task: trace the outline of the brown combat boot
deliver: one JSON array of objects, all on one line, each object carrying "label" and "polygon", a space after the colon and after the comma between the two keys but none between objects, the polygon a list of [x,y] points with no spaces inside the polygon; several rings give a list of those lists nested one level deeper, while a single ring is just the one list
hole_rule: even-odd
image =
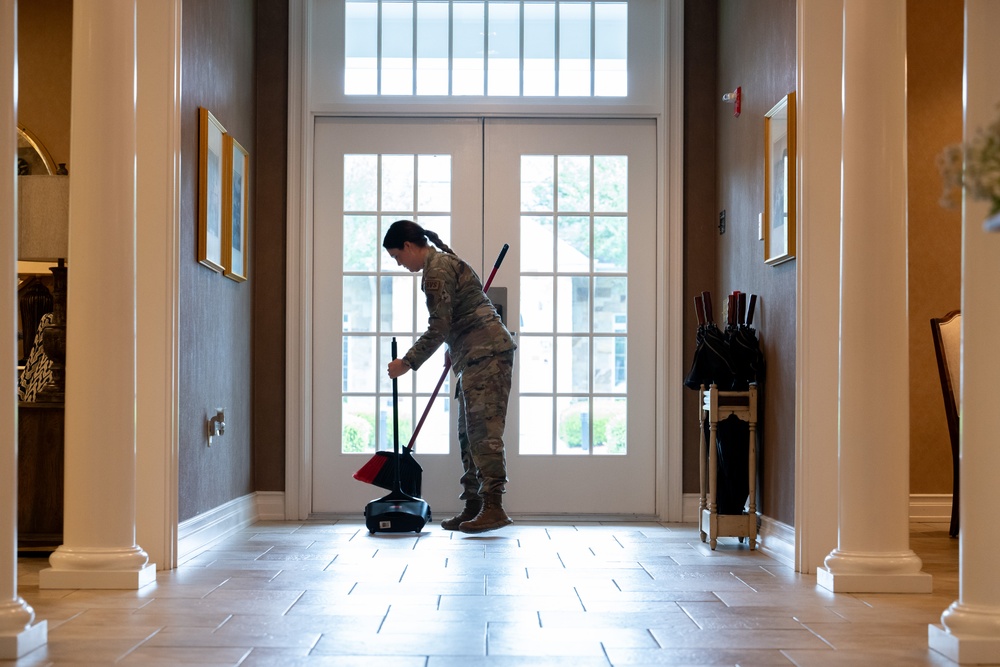
[{"label": "brown combat boot", "polygon": [[482,499],[478,497],[466,499],[466,504],[464,510],[456,516],[442,521],[441,525],[444,530],[458,530],[461,523],[474,519],[478,514],[482,507]]},{"label": "brown combat boot", "polygon": [[504,527],[513,523],[502,507],[502,493],[490,493],[483,496],[483,507],[476,517],[459,525],[459,530],[464,533],[480,533]]}]

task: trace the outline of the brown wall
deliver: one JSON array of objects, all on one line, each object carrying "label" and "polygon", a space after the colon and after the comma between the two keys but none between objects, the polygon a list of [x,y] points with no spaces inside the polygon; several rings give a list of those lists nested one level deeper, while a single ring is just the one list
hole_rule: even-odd
[{"label": "brown wall", "polygon": [[[179,519],[183,521],[254,491],[252,441],[254,422],[251,408],[253,307],[253,288],[260,279],[251,269],[248,282],[237,283],[197,262],[199,107],[206,107],[250,155],[250,193],[256,193],[258,157],[256,134],[254,50],[256,25],[254,0],[184,0],[182,23],[182,121],[180,286],[179,435]],[[217,406],[226,408],[226,433],[208,448],[205,422]],[[253,195],[249,212],[249,253],[254,258],[258,245],[256,199]]]},{"label": "brown wall", "polygon": [[940,207],[941,182],[934,159],[945,145],[962,140],[962,89],[964,22],[964,4],[962,0],[907,0],[907,83],[909,286],[910,355],[911,493],[950,493],[952,489],[952,467],[950,443],[929,323],[930,317],[939,317],[960,306],[961,280],[961,210]]},{"label": "brown wall", "polygon": [[257,87],[257,145],[259,155],[268,157],[256,161],[256,240],[252,257],[252,269],[256,278],[253,282],[253,350],[254,478],[256,491],[283,491],[285,481],[285,298],[287,171],[288,0],[268,0],[257,4],[257,79],[268,84]]},{"label": "brown wall", "polygon": [[[716,294],[716,239],[717,235],[716,182],[716,107],[721,94],[717,92],[717,35],[718,9],[716,3],[699,0],[686,0],[684,10],[684,201],[684,346],[686,363],[690,364],[696,344],[697,322],[692,298],[704,291]],[[698,407],[697,392],[685,389],[683,407],[684,424],[683,487],[685,493],[699,492],[698,435]]]},{"label": "brown wall", "polygon": [[[716,5],[716,21],[710,19],[712,10],[693,0],[685,4],[689,57],[706,43],[716,44],[716,72],[714,77],[703,72],[707,62],[687,62],[685,77],[696,76],[693,86],[703,87],[697,94],[704,106],[698,111],[713,115],[716,126],[714,140],[698,129],[705,119],[687,121],[687,130],[697,130],[686,137],[688,155],[710,155],[716,166],[714,200],[708,188],[686,193],[700,201],[687,204],[690,212],[698,208],[698,217],[685,217],[685,234],[703,247],[700,258],[693,256],[688,260],[713,262],[709,254],[714,251],[714,282],[699,266],[686,265],[685,295],[688,302],[704,289],[712,290],[716,320],[721,319],[726,296],[735,290],[759,295],[754,320],[766,360],[766,377],[762,385],[763,402],[758,420],[762,442],[759,452],[760,475],[758,509],[767,516],[788,524],[793,523],[794,503],[795,275],[797,259],[772,267],[763,262],[763,243],[758,238],[758,215],[763,209],[763,115],[786,94],[795,90],[795,0],[760,0],[750,3],[738,0],[720,0]],[[697,402],[686,401],[685,437],[685,493],[697,493]],[[742,104],[740,117],[734,117],[734,105],[722,101],[722,95],[741,86]],[[685,314],[685,327],[692,332],[697,326],[693,306]],[[719,233],[719,213],[726,211],[726,232]],[[700,180],[705,165],[696,165]],[[708,286],[695,283],[696,273]]]},{"label": "brown wall", "polygon": [[19,0],[17,6],[18,18],[18,122],[36,136],[47,149],[56,163],[66,163],[71,171],[70,150],[70,128],[72,33],[72,0]]}]

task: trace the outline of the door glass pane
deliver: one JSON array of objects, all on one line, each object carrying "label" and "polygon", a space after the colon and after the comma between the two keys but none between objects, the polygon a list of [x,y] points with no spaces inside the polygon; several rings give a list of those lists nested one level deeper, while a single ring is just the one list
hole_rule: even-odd
[{"label": "door glass pane", "polygon": [[382,35],[382,56],[381,93],[385,95],[413,95],[413,3],[409,0],[401,2],[390,0],[383,0]]},{"label": "door glass pane", "polygon": [[357,2],[347,2],[345,9],[345,93],[349,95],[373,95],[378,93],[378,7],[377,3]]},{"label": "door glass pane", "polygon": [[587,211],[591,211],[590,194],[591,165],[589,156],[575,156],[561,155],[558,159],[558,210],[563,213]]},{"label": "door glass pane", "polygon": [[590,270],[590,218],[582,216],[560,216],[558,229],[559,241],[557,248],[558,270],[562,272],[585,272]]},{"label": "door glass pane", "polygon": [[556,390],[560,393],[590,393],[590,379],[589,375],[590,363],[590,339],[585,336],[578,336],[570,337],[562,336],[557,339],[557,363],[558,373]]},{"label": "door glass pane", "polygon": [[553,453],[553,399],[549,397],[521,397],[519,404],[519,454],[526,455],[548,455]]},{"label": "door glass pane", "polygon": [[627,277],[613,277],[597,276],[594,280],[594,331],[601,333],[616,333],[624,331],[624,323],[621,318],[627,316]]},{"label": "door glass pane", "polygon": [[345,354],[344,392],[370,392],[374,390],[374,376],[373,371],[375,360],[375,338],[371,336],[344,336]]},{"label": "door glass pane", "polygon": [[[409,276],[382,276],[381,281],[381,330],[396,332],[411,332],[414,328],[414,294],[416,287],[414,278]],[[405,349],[398,354],[403,355]]]},{"label": "door glass pane", "polygon": [[[604,398],[626,395],[628,287],[626,272],[628,268],[627,160],[624,156],[580,155],[521,155],[521,239],[520,332],[520,400],[537,399],[539,393],[551,394],[557,403],[556,454],[586,455],[601,453],[627,453],[623,438],[611,448],[606,444],[606,423],[622,405]],[[553,253],[551,217],[529,214],[549,203],[543,195],[555,191],[557,215]],[[557,335],[554,340],[548,335],[553,326]],[[608,211],[597,216],[597,206]]]},{"label": "door glass pane", "polygon": [[553,279],[549,277],[540,277],[522,276],[521,281],[521,329],[522,333],[537,332],[553,332]]},{"label": "door glass pane", "polygon": [[559,2],[559,72],[558,95],[563,96],[589,96],[591,92],[591,23],[590,2]]},{"label": "door glass pane", "polygon": [[373,211],[377,208],[378,156],[374,155],[344,155],[344,211]]},{"label": "door glass pane", "polygon": [[376,300],[374,276],[352,276],[343,277],[344,294],[343,299],[343,332],[366,332],[373,333],[375,329],[375,310]]},{"label": "door glass pane", "polygon": [[594,243],[595,271],[602,272],[626,272],[628,264],[627,260],[628,222],[626,216],[618,217],[594,217]]},{"label": "door glass pane", "polygon": [[429,211],[450,211],[451,193],[451,157],[447,155],[419,155],[418,159],[418,197],[417,210],[422,212]]},{"label": "door glass pane", "polygon": [[557,281],[557,331],[561,333],[589,333],[591,329],[590,314],[590,278],[586,276],[558,276]]},{"label": "door glass pane", "polygon": [[520,183],[521,201],[521,210],[527,212],[554,212],[554,156],[537,156],[527,155],[521,157],[521,179]]},{"label": "door glass pane", "polygon": [[376,216],[358,216],[344,215],[344,223],[343,242],[344,252],[343,263],[345,271],[373,271],[377,266],[380,243],[378,237],[378,226]]},{"label": "door glass pane", "polygon": [[488,7],[489,11],[488,49],[488,94],[495,96],[518,96],[520,92],[520,2],[490,0]]},{"label": "door glass pane", "polygon": [[[384,370],[391,357],[391,340],[396,337],[398,355],[402,357],[427,324],[418,277],[396,264],[380,245],[387,227],[398,219],[412,219],[438,234],[449,245],[451,238],[452,157],[448,155],[378,154],[344,156],[345,182],[344,212],[352,206],[368,213],[343,215],[343,351],[342,453],[371,452],[376,446],[391,449],[392,384]],[[409,373],[398,379],[401,447],[406,445],[418,418],[417,405],[423,412],[444,368],[444,347],[425,363],[427,373]],[[449,381],[445,380],[442,399],[431,409],[420,431],[426,435],[420,449],[426,453],[446,453],[449,449]]]},{"label": "door glass pane", "polygon": [[593,387],[595,393],[624,393],[627,379],[625,375],[626,361],[626,337],[599,337],[594,339],[594,360]]},{"label": "door glass pane", "polygon": [[596,212],[613,213],[618,213],[627,211],[627,197],[628,193],[627,180],[627,173],[628,165],[627,156],[594,156],[594,208]]},{"label": "door glass pane", "polygon": [[523,336],[519,342],[518,353],[520,357],[522,368],[529,371],[520,373],[519,389],[522,394],[535,393],[551,393],[553,386],[552,380],[553,358],[553,339],[549,336]]},{"label": "door glass pane", "polygon": [[551,96],[555,94],[555,2],[532,2],[524,5],[524,71],[523,96]]},{"label": "door glass pane", "polygon": [[558,428],[557,454],[567,454],[584,455],[588,454],[591,448],[592,436],[591,422],[592,422],[589,400],[585,398],[572,398],[562,397],[557,400]]},{"label": "door glass pane", "polygon": [[479,0],[456,0],[453,5],[453,80],[452,95],[484,95],[484,51],[485,47],[484,32],[484,3]]},{"label": "door glass pane", "polygon": [[[380,437],[384,439],[384,424],[379,424],[376,401],[373,396],[355,397],[345,396],[342,400],[342,452],[347,453],[367,453],[374,452]],[[378,449],[386,449],[385,446]],[[379,426],[383,427],[381,432]]]},{"label": "door glass pane", "polygon": [[594,71],[594,96],[626,96],[628,91],[627,52],[628,33],[627,28],[627,4],[618,2],[596,2],[595,6],[594,31],[594,48],[595,52]]},{"label": "door glass pane", "polygon": [[549,216],[521,216],[520,237],[521,266],[531,266],[533,271],[551,272],[553,267],[554,247],[553,217]]},{"label": "door glass pane", "polygon": [[448,2],[422,2],[417,4],[417,95],[449,95],[449,77],[448,54],[449,35]]},{"label": "door glass pane", "polygon": [[384,155],[381,160],[382,164],[382,206],[382,210],[409,211],[414,210],[414,155]]},{"label": "door glass pane", "polygon": [[623,455],[627,453],[627,398],[594,398],[594,443],[593,454],[598,455]]}]

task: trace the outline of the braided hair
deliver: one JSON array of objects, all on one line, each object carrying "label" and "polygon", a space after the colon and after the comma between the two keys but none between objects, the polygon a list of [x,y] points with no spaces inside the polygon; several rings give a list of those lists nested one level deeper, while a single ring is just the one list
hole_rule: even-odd
[{"label": "braided hair", "polygon": [[405,242],[409,241],[419,247],[426,247],[429,239],[437,248],[447,253],[454,255],[454,251],[444,243],[436,232],[426,229],[411,220],[396,220],[386,231],[383,242],[383,246],[386,250],[393,249],[402,249]]}]

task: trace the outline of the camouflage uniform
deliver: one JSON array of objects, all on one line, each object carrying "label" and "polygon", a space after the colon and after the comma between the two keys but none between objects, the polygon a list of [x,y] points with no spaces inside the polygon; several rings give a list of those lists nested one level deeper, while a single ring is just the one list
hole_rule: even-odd
[{"label": "camouflage uniform", "polygon": [[411,368],[417,369],[445,342],[457,378],[458,418],[459,440],[464,471],[462,500],[488,493],[503,493],[507,479],[503,439],[512,374],[513,357],[516,345],[484,292],[482,283],[470,265],[456,256],[430,247],[423,267],[421,289],[425,293],[429,315],[428,328],[402,358]]}]

